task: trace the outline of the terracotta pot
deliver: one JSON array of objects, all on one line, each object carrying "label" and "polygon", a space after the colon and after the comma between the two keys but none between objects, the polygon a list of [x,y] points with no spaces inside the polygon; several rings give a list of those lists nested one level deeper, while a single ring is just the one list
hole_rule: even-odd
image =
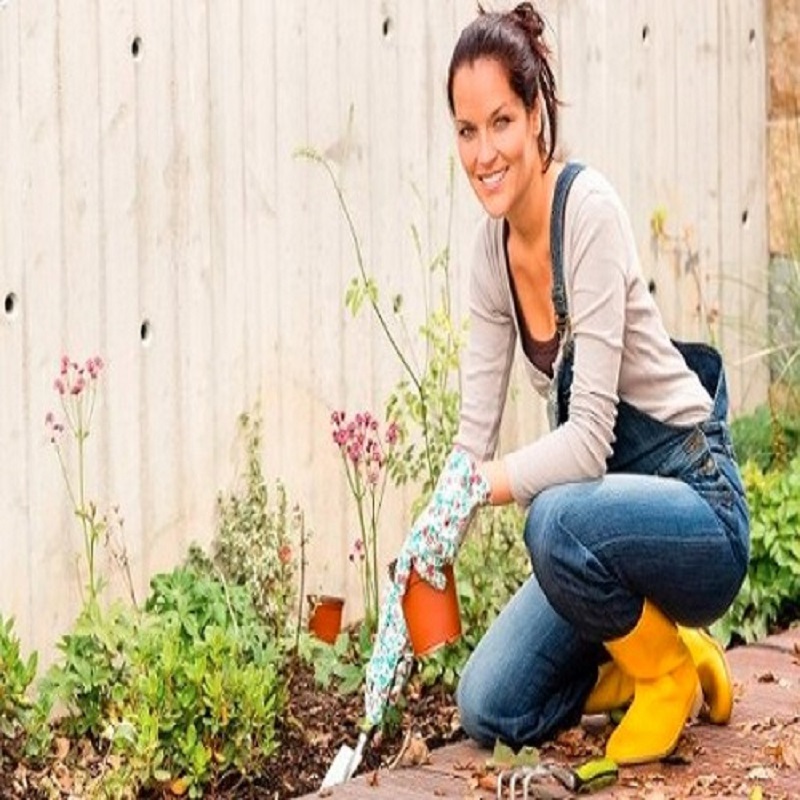
[{"label": "terracotta pot", "polygon": [[402,606],[412,647],[417,657],[429,655],[445,645],[456,641],[461,635],[461,621],[455,579],[452,565],[446,565],[443,571],[447,581],[445,589],[441,591],[430,585],[414,571],[410,575],[406,591],[403,597]]},{"label": "terracotta pot", "polygon": [[310,608],[309,615],[309,630],[318,638],[332,645],[336,640],[341,630],[342,612],[344,598],[335,596],[324,596],[308,595],[307,599]]}]

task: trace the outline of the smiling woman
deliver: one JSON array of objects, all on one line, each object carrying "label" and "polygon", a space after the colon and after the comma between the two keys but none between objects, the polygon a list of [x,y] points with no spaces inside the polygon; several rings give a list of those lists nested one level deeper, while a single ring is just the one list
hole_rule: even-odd
[{"label": "smiling woman", "polygon": [[[541,14],[527,1],[508,12],[483,13],[463,30],[452,54],[447,85],[461,165],[487,217],[479,224],[471,274],[469,343],[464,360],[459,431],[430,503],[413,525],[399,556],[407,566],[390,591],[368,673],[367,714],[377,720],[406,651],[405,632],[390,603],[405,592],[404,579],[412,567],[436,586],[445,563],[453,559],[477,506],[515,502],[528,510],[523,534],[535,570],[484,636],[463,671],[458,696],[463,729],[478,742],[535,745],[577,722],[583,712],[630,707],[607,743],[607,756],[622,764],[658,760],[673,750],[701,690],[712,722],[725,724],[731,715],[732,691],[724,653],[713,639],[691,626],[708,625],[724,613],[737,593],[746,572],[749,542],[748,511],[727,425],[727,392],[721,358],[711,347],[673,342],[644,280],[627,212],[609,182],[596,170],[555,159],[558,101]],[[518,337],[528,380],[547,401],[552,430],[497,457],[498,434]]]}]

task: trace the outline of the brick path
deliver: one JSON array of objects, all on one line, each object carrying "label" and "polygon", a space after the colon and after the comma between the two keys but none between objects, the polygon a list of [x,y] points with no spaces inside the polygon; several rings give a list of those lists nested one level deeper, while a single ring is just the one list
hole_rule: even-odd
[{"label": "brick path", "polygon": [[[800,797],[800,626],[758,644],[736,648],[728,653],[735,684],[736,703],[730,725],[722,727],[699,723],[688,726],[680,748],[683,763],[647,765],[620,769],[619,783],[592,796],[604,800],[671,800],[675,798],[719,798],[733,800],[787,800]],[[463,800],[488,800],[497,794],[476,784],[491,753],[465,741],[433,751],[426,765],[387,770],[360,776],[323,794],[335,799],[376,799],[459,798]],[[569,733],[578,741],[592,742],[582,728]],[[569,796],[565,791],[554,790],[552,797]]]}]

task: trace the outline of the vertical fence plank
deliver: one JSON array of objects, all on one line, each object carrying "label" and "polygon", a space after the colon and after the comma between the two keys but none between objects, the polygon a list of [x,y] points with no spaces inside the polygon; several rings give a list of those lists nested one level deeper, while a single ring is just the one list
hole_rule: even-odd
[{"label": "vertical fence plank", "polygon": [[[28,519],[26,533],[30,550],[30,581],[27,588],[31,617],[36,621],[32,645],[51,653],[53,643],[50,631],[61,631],[78,603],[78,584],[73,555],[79,548],[74,518],[69,512],[57,461],[43,433],[43,421],[47,410],[59,411],[52,386],[63,344],[64,262],[62,232],[61,147],[59,111],[60,71],[58,29],[61,4],[44,1],[20,4],[20,98],[22,121],[22,140],[18,156],[23,167],[22,226],[25,311],[24,319],[25,383],[19,388],[25,403],[24,429]],[[49,588],[44,592],[37,591],[42,585]]]},{"label": "vertical fence plank", "polygon": [[[293,157],[297,148],[308,141],[309,117],[315,112],[308,104],[308,82],[322,77],[308,75],[306,26],[311,0],[302,0],[289,4],[275,4],[275,126],[276,194],[281,221],[277,231],[277,251],[273,270],[280,299],[278,317],[280,376],[277,398],[277,422],[280,433],[278,464],[287,486],[303,508],[310,508],[316,451],[319,446],[308,423],[312,417],[313,393],[308,378],[312,351],[311,338],[315,335],[315,322],[311,316],[309,244],[313,234],[308,225],[307,215],[311,203],[308,165]],[[311,579],[317,565],[313,565],[308,573]]]},{"label": "vertical fence plank", "polygon": [[173,219],[174,257],[177,285],[176,305],[178,341],[176,394],[183,435],[181,451],[177,455],[180,464],[182,517],[192,538],[204,543],[210,539],[209,520],[213,520],[216,489],[227,482],[235,420],[227,402],[216,402],[231,377],[228,355],[215,349],[215,315],[214,276],[222,267],[212,257],[212,197],[210,83],[210,34],[209,4],[205,2],[172,3],[172,44],[175,202]]},{"label": "vertical fence plank", "polygon": [[176,182],[174,151],[172,24],[170,4],[162,3],[136,4],[136,24],[142,43],[142,57],[136,68],[137,114],[137,197],[139,273],[142,350],[142,369],[139,393],[143,422],[140,466],[142,478],[142,523],[148,546],[143,551],[145,573],[150,574],[169,567],[181,553],[187,531],[180,510],[181,482],[179,454],[183,439],[183,425],[178,410],[178,394],[175,390],[179,342],[174,231],[176,206],[179,202],[179,188]]},{"label": "vertical fence plank", "polygon": [[[102,429],[107,487],[105,500],[118,505],[123,518],[122,541],[128,557],[135,590],[140,593],[147,580],[143,556],[144,543],[141,498],[142,476],[139,467],[142,433],[142,417],[140,405],[130,399],[137,397],[141,383],[141,361],[137,223],[136,112],[136,87],[135,70],[150,44],[139,40],[132,6],[125,3],[98,3],[98,24],[99,104],[100,124],[99,147],[100,194],[99,201],[99,237],[100,269],[104,286],[101,354],[108,364],[103,380],[103,402],[98,411],[106,423]],[[108,571],[116,580],[118,572]]]},{"label": "vertical fence plank", "polygon": [[719,53],[717,36],[718,30],[716,2],[700,3],[691,18],[680,14],[676,15],[677,62],[681,67],[676,96],[676,131],[675,138],[677,171],[674,192],[676,203],[674,211],[668,212],[668,227],[673,236],[678,235],[679,274],[678,279],[679,319],[674,322],[684,338],[714,342],[717,337],[717,326],[714,321],[714,309],[718,304],[718,234],[716,214],[710,214],[718,191],[718,89],[716,65]]},{"label": "vertical fence plank", "polygon": [[[213,301],[213,354],[222,372],[214,388],[216,435],[221,449],[233,439],[236,419],[251,403],[246,330],[253,308],[247,299],[251,275],[246,258],[244,228],[244,194],[242,62],[242,3],[238,0],[224,4],[211,2],[209,6],[209,31],[210,153],[211,266]],[[225,470],[225,462],[220,462],[216,468]]]},{"label": "vertical fence plank", "polygon": [[33,609],[26,592],[31,580],[29,549],[32,537],[23,535],[29,529],[27,484],[26,417],[26,384],[27,376],[25,326],[30,304],[25,288],[22,191],[24,169],[22,160],[23,132],[21,101],[21,13],[19,3],[0,9],[0,113],[3,121],[0,125],[0,153],[17,155],[0,159],[0,297],[3,303],[0,321],[0,371],[4,377],[0,385],[0,415],[5,422],[0,428],[0,449],[4,455],[0,462],[0,510],[6,532],[0,549],[4,565],[14,565],[14,579],[4,579],[0,585],[0,614],[16,613],[15,629],[26,641],[30,641]]},{"label": "vertical fence plank", "polygon": [[[64,318],[64,346],[73,358],[82,360],[95,352],[100,343],[100,315],[99,290],[102,278],[99,259],[99,143],[100,125],[98,115],[99,82],[96,44],[98,36],[96,5],[83,0],[81,14],[70,13],[64,4],[60,4],[58,42],[59,64],[59,112],[61,137],[61,165],[62,217],[65,277]],[[59,355],[54,352],[52,358],[55,363]],[[89,466],[93,469],[97,466],[94,460]]]},{"label": "vertical fence plank", "polygon": [[[318,471],[329,474],[329,480],[309,483],[306,494],[310,508],[324,504],[329,510],[322,527],[317,526],[311,561],[315,591],[345,595],[348,599],[344,614],[351,619],[361,615],[356,570],[348,568],[347,554],[355,523],[352,516],[346,524],[341,458],[331,440],[329,419],[332,409],[343,409],[352,414],[356,409],[346,407],[346,383],[356,377],[346,373],[344,340],[348,333],[349,313],[343,309],[345,274],[354,271],[355,258],[342,258],[343,220],[328,176],[320,164],[299,158],[297,165],[305,174],[308,188],[307,227],[316,234],[308,240],[307,252],[310,319],[314,321],[309,335],[312,367],[308,375],[310,395],[317,397],[310,405],[307,423]],[[338,61],[340,49],[360,51],[359,27],[342,24],[343,7],[323,2],[309,2],[306,8],[307,144],[328,161],[339,182],[344,185],[350,171],[360,169],[355,127],[357,111],[352,103],[346,103]],[[342,531],[342,535],[330,537],[330,530]],[[347,253],[353,252],[347,241]]]},{"label": "vertical fence plank", "polygon": [[252,345],[261,353],[256,366],[256,384],[260,387],[261,409],[265,424],[265,459],[271,470],[279,467],[277,456],[280,432],[274,423],[277,418],[279,389],[281,384],[280,361],[281,332],[279,326],[281,265],[276,253],[278,216],[280,211],[277,190],[277,158],[276,139],[277,119],[276,9],[274,3],[245,3],[243,9],[243,142],[245,153],[245,180],[246,247],[248,255],[248,270],[254,279],[252,283],[259,307],[259,343]]},{"label": "vertical fence plank", "polygon": [[764,2],[753,0],[743,3],[732,0],[720,0],[720,203],[720,260],[726,276],[721,288],[723,322],[722,339],[728,367],[732,410],[736,411],[754,405],[763,394],[766,378],[765,360],[753,356],[766,337],[766,272],[765,125],[754,122],[766,120],[765,96],[762,84],[764,72]]}]

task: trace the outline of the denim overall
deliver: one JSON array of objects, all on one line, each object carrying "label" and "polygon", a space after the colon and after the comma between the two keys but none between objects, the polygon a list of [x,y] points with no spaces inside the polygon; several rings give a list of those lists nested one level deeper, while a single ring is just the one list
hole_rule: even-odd
[{"label": "denim overall", "polygon": [[[607,461],[607,474],[601,479],[550,487],[539,494],[530,506],[524,533],[534,572],[500,614],[467,662],[457,692],[463,728],[473,739],[490,747],[498,738],[511,745],[536,744],[579,721],[585,701],[596,680],[598,665],[609,658],[601,643],[630,633],[640,616],[645,597],[672,619],[686,626],[708,625],[723,614],[735,597],[746,574],[749,551],[749,518],[726,418],[729,404],[720,354],[707,345],[674,342],[713,400],[711,415],[698,426],[678,426],[660,422],[619,399],[613,455]],[[582,167],[569,162],[558,176],[551,219],[553,292],[557,329],[563,343],[551,394],[550,412],[557,425],[567,421],[573,362],[562,256],[564,212],[570,184]]]}]

